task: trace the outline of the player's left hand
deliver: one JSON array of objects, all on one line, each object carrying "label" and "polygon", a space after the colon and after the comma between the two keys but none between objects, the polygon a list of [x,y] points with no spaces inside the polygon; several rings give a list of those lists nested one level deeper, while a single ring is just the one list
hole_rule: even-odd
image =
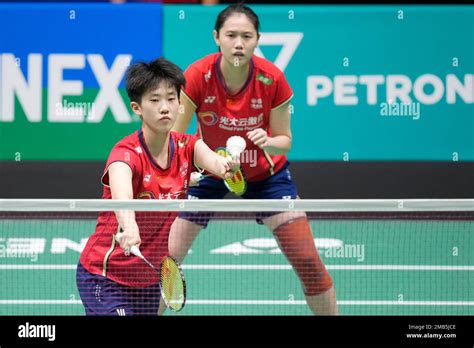
[{"label": "player's left hand", "polygon": [[268,145],[268,140],[269,138],[267,132],[261,128],[258,128],[251,131],[247,132],[247,136],[249,139],[251,141],[256,145],[261,148],[262,148]]}]

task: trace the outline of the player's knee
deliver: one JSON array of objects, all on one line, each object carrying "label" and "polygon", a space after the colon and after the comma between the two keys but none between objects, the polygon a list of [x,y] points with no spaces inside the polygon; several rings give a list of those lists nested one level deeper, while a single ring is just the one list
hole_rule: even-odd
[{"label": "player's knee", "polygon": [[283,251],[292,265],[301,281],[305,295],[310,296],[318,295],[330,289],[333,285],[332,279],[320,257],[314,244],[314,241],[310,226],[306,218],[301,219],[297,219],[281,225],[274,231],[275,235],[279,240]]},{"label": "player's knee", "polygon": [[202,226],[196,224],[185,219],[177,218],[174,222],[171,229],[168,242],[168,246],[169,254],[174,257],[179,261],[177,262],[182,262],[189,250],[194,240],[199,233],[202,228]]}]

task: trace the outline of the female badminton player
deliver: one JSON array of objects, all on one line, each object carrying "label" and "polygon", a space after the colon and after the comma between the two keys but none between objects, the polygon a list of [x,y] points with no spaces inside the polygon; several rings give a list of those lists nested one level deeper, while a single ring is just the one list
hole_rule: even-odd
[{"label": "female badminton player", "polygon": [[[114,146],[108,158],[102,178],[104,199],[186,199],[191,173],[195,165],[223,178],[232,177],[239,165],[238,161],[220,156],[213,151],[201,140],[194,136],[175,133],[171,131],[178,114],[180,91],[186,81],[178,66],[162,58],[147,63],[139,62],[130,67],[126,76],[126,88],[133,112],[141,118],[142,124],[139,130],[125,137]],[[159,265],[161,258],[168,254],[168,238],[170,227],[177,214],[173,212],[150,212],[116,211],[112,212],[101,212],[94,232],[89,239],[81,255],[76,274],[77,286],[87,315],[158,315],[160,301],[159,274],[139,258],[130,256],[130,247],[139,246],[144,257],[155,265]],[[121,231],[118,244],[114,236]]]},{"label": "female badminton player", "polygon": [[[181,103],[184,107],[172,129],[185,133],[195,112],[198,123],[198,136],[214,151],[221,152],[230,136],[242,136],[246,141],[246,156],[241,156],[241,174],[236,180],[237,194],[248,199],[297,199],[297,190],[292,180],[286,155],[291,148],[292,138],[290,123],[290,103],[293,93],[283,73],[272,63],[253,54],[259,39],[259,19],[252,9],[242,4],[232,4],[219,13],[212,36],[220,52],[208,55],[191,64],[184,73],[187,83],[181,94]],[[313,313],[323,315],[337,315],[335,292],[332,279],[316,250],[311,228],[304,212],[257,214],[257,222],[265,224],[273,234],[300,279],[307,303]],[[184,259],[193,241],[203,227],[207,226],[210,215],[189,212],[180,214],[171,227],[169,243],[170,253],[180,261]],[[221,199],[230,191],[218,177],[207,177],[189,189],[189,198],[200,199]],[[243,160],[251,158],[256,154],[256,162]]]}]

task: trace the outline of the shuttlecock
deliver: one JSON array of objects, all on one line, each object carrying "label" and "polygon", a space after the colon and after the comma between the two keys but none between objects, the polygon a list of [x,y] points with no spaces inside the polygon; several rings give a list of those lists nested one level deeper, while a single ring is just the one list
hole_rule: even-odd
[{"label": "shuttlecock", "polygon": [[228,151],[233,158],[239,158],[241,153],[245,150],[246,146],[246,142],[245,142],[244,138],[243,138],[239,136],[232,136],[227,140],[226,145],[226,147]]},{"label": "shuttlecock", "polygon": [[202,174],[198,172],[192,172],[190,176],[190,187],[197,186],[198,186],[200,181],[204,178],[203,174]]}]

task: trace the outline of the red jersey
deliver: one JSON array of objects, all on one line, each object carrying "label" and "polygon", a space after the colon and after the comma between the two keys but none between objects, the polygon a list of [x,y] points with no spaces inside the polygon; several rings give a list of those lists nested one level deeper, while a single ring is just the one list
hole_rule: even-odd
[{"label": "red jersey", "polygon": [[[132,173],[133,199],[186,199],[191,172],[195,170],[193,162],[194,156],[194,147],[198,137],[171,132],[169,143],[169,167],[161,168],[152,157],[145,142],[142,131],[139,130],[119,141],[113,148],[108,158],[102,179],[103,187],[103,199],[112,199],[109,185],[108,169],[111,164],[118,161],[123,162],[130,166]],[[80,257],[81,264],[91,273],[101,275],[124,285],[136,287],[144,287],[155,284],[160,280],[158,273],[145,264],[142,260],[134,256],[125,256],[123,250],[114,238],[119,228],[115,213],[111,212],[100,212],[95,231],[90,237]],[[136,212],[135,217],[139,230],[141,241],[140,249],[143,255],[152,263],[159,266],[161,260],[168,252],[168,238],[171,225],[177,216],[177,212],[161,212]]]},{"label": "red jersey", "polygon": [[225,147],[227,139],[233,135],[238,135],[244,138],[247,143],[246,149],[241,156],[241,167],[249,182],[262,180],[272,175],[283,167],[287,160],[283,155],[272,156],[255,145],[247,138],[246,133],[257,128],[262,128],[271,136],[269,126],[270,112],[290,100],[293,95],[292,91],[282,71],[270,62],[254,55],[249,62],[249,77],[240,91],[234,94],[230,94],[226,87],[225,82],[220,69],[221,53],[214,53],[199,60],[190,65],[185,71],[186,87],[182,90],[195,107],[198,120],[198,130],[197,135],[214,151],[220,147]]}]

